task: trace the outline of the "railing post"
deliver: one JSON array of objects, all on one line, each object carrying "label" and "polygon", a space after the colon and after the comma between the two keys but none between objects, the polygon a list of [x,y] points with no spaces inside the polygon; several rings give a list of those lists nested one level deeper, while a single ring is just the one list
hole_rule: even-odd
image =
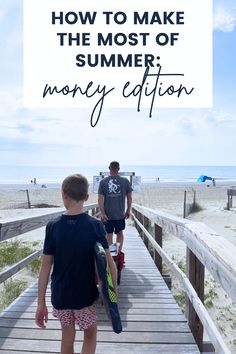
[{"label": "railing post", "polygon": [[[139,211],[136,211],[136,217],[138,220],[138,221],[142,222],[141,217],[141,215]],[[140,236],[142,236],[142,231],[138,224],[137,224],[136,228],[137,226],[137,230]]]},{"label": "railing post", "polygon": [[195,206],[196,202],[196,190],[193,190],[193,206]]},{"label": "railing post", "polygon": [[[150,228],[150,221],[147,217],[143,215],[143,223],[142,223],[144,227],[148,232]],[[148,250],[149,242],[149,241],[144,232],[143,235],[143,239],[144,243]]]},{"label": "railing post", "polygon": [[[157,242],[160,247],[162,247],[162,228],[156,224],[154,224],[154,238],[156,242]],[[155,249],[154,250],[154,261],[157,267],[161,274],[162,274],[162,259],[161,257]]]},{"label": "railing post", "polygon": [[184,197],[183,212],[183,218],[187,217],[186,216],[186,202],[187,192],[185,189],[184,193]]},{"label": "railing post", "polygon": [[97,207],[95,207],[91,209],[91,215],[94,216],[99,212],[99,208]]},{"label": "railing post", "polygon": [[135,222],[135,217],[137,220],[137,210],[132,207],[132,212],[134,216],[134,218],[133,216],[134,225],[138,232],[138,226],[136,220]]},{"label": "railing post", "polygon": [[31,208],[30,197],[29,196],[29,192],[27,188],[26,190],[27,200],[28,204],[28,208]]},{"label": "railing post", "polygon": [[[205,269],[203,265],[189,248],[187,248],[187,256],[186,254],[187,262],[186,267],[187,275],[196,292],[198,296],[204,305],[204,279]],[[200,351],[202,351],[203,345],[203,326],[189,299],[186,299],[186,314],[190,328]]]}]

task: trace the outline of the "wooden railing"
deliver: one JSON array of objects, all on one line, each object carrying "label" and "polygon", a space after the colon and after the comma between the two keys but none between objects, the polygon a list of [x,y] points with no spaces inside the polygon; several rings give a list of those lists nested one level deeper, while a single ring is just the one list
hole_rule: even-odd
[{"label": "wooden railing", "polygon": [[[63,213],[64,209],[59,207],[57,211],[45,213],[41,215],[24,218],[20,218],[20,219],[3,223],[0,223],[0,241],[6,240],[20,235],[32,230],[37,229],[46,225],[48,221],[53,219],[59,216]],[[39,249],[27,257],[18,262],[7,269],[1,272],[0,273],[0,284],[11,277],[30,264],[42,254],[42,249]],[[84,207],[85,212],[91,212],[92,215],[97,215],[98,211],[98,204],[89,204]]]},{"label": "wooden railing", "polygon": [[[203,347],[203,327],[207,332],[209,337],[217,353],[230,353],[208,312],[204,306],[204,272],[205,268],[210,272],[214,279],[218,282],[233,301],[236,301],[236,247],[232,244],[202,223],[189,221],[166,213],[137,205],[133,204],[132,215],[137,229],[142,234],[143,240],[147,247],[151,244],[154,249],[153,257],[156,264],[162,274],[162,261],[167,265],[178,278],[184,289],[186,297],[186,315],[190,328],[201,352]],[[185,243],[187,248],[186,257],[186,274],[182,271],[178,267],[162,248],[162,237],[163,233],[168,233],[177,237]]]}]

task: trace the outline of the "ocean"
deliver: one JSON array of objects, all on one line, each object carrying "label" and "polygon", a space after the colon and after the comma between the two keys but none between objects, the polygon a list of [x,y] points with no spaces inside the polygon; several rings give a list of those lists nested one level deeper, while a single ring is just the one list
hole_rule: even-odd
[{"label": "ocean", "polygon": [[[108,170],[108,166],[73,166],[69,167],[61,166],[5,166],[1,165],[0,182],[0,188],[6,188],[15,186],[16,188],[28,186],[29,187],[32,185],[31,180],[36,179],[38,185],[44,184],[48,187],[58,187],[66,176],[73,173],[81,173],[85,175],[91,183],[93,176],[99,175],[99,172],[104,172]],[[133,165],[122,166],[121,172],[135,172],[135,176],[141,176],[142,182],[156,182],[158,177],[160,182],[195,182],[200,175],[206,175],[212,177],[218,182],[232,182],[236,181],[236,166],[175,166],[141,165],[137,166]]]}]

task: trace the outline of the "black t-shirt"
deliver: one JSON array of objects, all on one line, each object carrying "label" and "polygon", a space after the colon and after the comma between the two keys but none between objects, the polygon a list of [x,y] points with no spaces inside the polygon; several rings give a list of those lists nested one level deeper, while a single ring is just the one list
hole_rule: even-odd
[{"label": "black t-shirt", "polygon": [[51,278],[51,287],[52,293],[51,298],[52,304],[55,309],[80,309],[92,305],[98,296],[98,292],[95,280],[94,247],[95,242],[100,242],[105,249],[109,247],[105,237],[106,233],[102,223],[94,218],[85,213],[75,215],[63,215],[47,224],[43,252],[46,255],[52,255],[54,259],[53,270]]}]

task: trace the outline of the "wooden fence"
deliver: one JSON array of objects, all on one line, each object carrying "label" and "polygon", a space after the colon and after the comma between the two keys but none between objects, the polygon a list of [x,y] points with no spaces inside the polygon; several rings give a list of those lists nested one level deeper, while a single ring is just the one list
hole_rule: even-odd
[{"label": "wooden fence", "polygon": [[[3,223],[0,223],[0,241],[6,240],[19,235],[38,228],[42,227],[46,225],[48,221],[61,215],[64,210],[63,208],[58,208],[58,211],[51,213],[51,212],[42,215],[25,218],[20,218],[20,219]],[[7,269],[1,272],[0,273],[0,284],[8,279],[30,264],[42,254],[42,249],[39,249],[17,263],[11,266]],[[85,205],[84,210],[91,213],[92,215],[96,215],[98,212],[98,205],[96,204]]]},{"label": "wooden fence", "polygon": [[227,210],[230,210],[233,206],[233,196],[236,196],[236,187],[234,186],[230,187],[232,188],[227,189],[227,198],[228,196],[227,205]]},{"label": "wooden fence", "polygon": [[[190,215],[194,208],[196,204],[196,190],[188,191],[185,190],[184,193],[184,197],[183,214],[183,218],[185,218],[189,215]],[[190,195],[192,197],[188,198],[186,197]]]},{"label": "wooden fence", "polygon": [[[142,233],[143,240],[147,247],[151,244],[154,249],[153,257],[156,264],[162,274],[162,261],[170,268],[180,281],[184,289],[186,297],[186,315],[189,325],[201,352],[203,345],[203,328],[207,331],[209,337],[215,348],[218,353],[230,353],[215,325],[204,306],[204,271],[206,267],[213,277],[222,287],[233,301],[236,301],[236,247],[202,223],[194,222],[184,219],[159,211],[137,205],[133,205],[132,213],[136,228]],[[187,248],[186,257],[186,263],[187,269],[186,274],[180,270],[171,258],[162,250],[162,234],[166,232],[179,238],[185,243]]]}]

